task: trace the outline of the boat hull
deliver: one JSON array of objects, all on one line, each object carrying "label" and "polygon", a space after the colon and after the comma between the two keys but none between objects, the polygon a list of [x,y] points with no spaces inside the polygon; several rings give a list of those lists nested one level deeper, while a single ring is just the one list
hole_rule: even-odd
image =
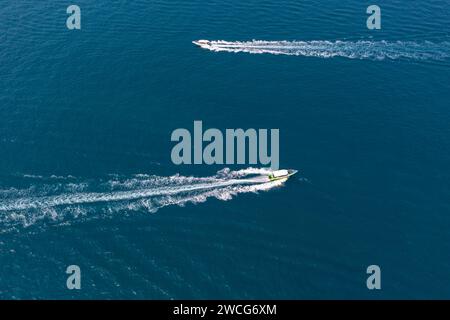
[{"label": "boat hull", "polygon": [[291,176],[295,175],[298,171],[299,170],[295,170],[289,169],[288,172],[288,174],[282,176],[276,177],[269,177],[269,180],[271,181],[284,180],[282,179],[286,180],[290,178]]}]

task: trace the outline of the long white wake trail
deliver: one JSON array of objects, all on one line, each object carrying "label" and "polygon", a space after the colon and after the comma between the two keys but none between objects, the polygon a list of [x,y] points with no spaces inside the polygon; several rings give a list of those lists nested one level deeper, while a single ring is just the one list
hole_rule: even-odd
[{"label": "long white wake trail", "polygon": [[116,177],[103,181],[78,181],[73,177],[62,183],[56,177],[54,183],[49,183],[48,179],[41,183],[39,177],[32,179],[34,183],[27,189],[16,189],[12,188],[0,190],[0,231],[19,225],[26,226],[33,225],[39,220],[51,220],[65,223],[70,218],[85,216],[89,213],[97,213],[108,214],[112,212],[145,210],[155,212],[164,206],[173,205],[183,205],[187,203],[201,203],[212,197],[222,200],[230,200],[235,194],[264,191],[282,185],[284,181],[276,181],[270,182],[267,177],[269,169],[248,168],[244,170],[234,171],[225,169],[210,177],[186,177],[178,175],[166,177],[150,175],[137,175],[130,177]]},{"label": "long white wake trail", "polygon": [[386,59],[435,60],[442,61],[450,58],[450,42],[439,42],[439,43],[427,41],[418,42],[414,41],[371,41],[367,40],[351,41],[328,41],[324,40],[308,41],[266,41],[262,40],[244,41],[228,41],[220,40],[214,41],[200,40],[193,43],[205,49],[217,52],[243,52],[253,54],[263,54],[286,55],[327,58],[337,57],[341,57],[353,59],[359,59],[382,60]]}]

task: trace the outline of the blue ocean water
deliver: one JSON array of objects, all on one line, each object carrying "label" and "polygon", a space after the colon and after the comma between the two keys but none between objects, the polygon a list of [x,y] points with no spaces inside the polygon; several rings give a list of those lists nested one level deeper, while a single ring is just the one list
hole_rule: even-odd
[{"label": "blue ocean water", "polygon": [[[0,299],[43,298],[214,299],[450,298],[450,164],[449,94],[450,90],[450,3],[446,1],[376,1],[382,11],[382,30],[367,30],[367,6],[375,3],[364,1],[270,0],[230,1],[76,1],[82,16],[82,30],[66,29],[67,1],[6,1],[0,6]],[[280,167],[300,169],[299,175],[280,185],[242,185],[229,183],[244,176],[250,166],[173,165],[171,161],[171,132],[177,128],[192,128],[194,120],[202,120],[206,128],[280,128]],[[366,288],[366,267],[376,263],[382,270],[382,290],[373,292]],[[65,269],[74,263],[82,269],[82,290],[67,290]],[[214,50],[204,50],[191,43],[202,38],[214,41]]]}]

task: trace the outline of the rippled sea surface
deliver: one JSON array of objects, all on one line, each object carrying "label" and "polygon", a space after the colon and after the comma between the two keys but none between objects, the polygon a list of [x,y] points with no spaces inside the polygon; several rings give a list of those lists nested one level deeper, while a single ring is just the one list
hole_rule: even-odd
[{"label": "rippled sea surface", "polygon": [[[0,298],[97,298],[154,299],[255,298],[264,299],[359,298],[450,298],[450,109],[450,3],[446,1],[376,1],[382,11],[382,30],[366,29],[366,7],[375,3],[364,1],[273,0],[227,1],[74,1],[81,7],[81,30],[66,29],[67,1],[6,1],[0,3]],[[172,165],[170,134],[177,128],[193,129],[193,120],[202,120],[204,128],[280,128],[280,167],[297,169],[301,172],[287,182],[268,183],[251,179],[269,172],[261,166]],[[82,290],[72,292],[66,288],[66,267],[75,264],[82,268]],[[368,291],[366,267],[375,264],[382,268],[382,291]],[[211,40],[207,48],[196,47],[192,42],[201,39]]]}]

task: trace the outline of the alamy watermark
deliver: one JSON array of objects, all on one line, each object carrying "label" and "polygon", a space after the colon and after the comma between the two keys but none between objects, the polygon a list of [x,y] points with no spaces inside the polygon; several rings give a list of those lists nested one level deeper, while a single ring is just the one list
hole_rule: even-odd
[{"label": "alamy watermark", "polygon": [[377,5],[369,5],[371,6],[367,7],[366,13],[371,15],[367,18],[366,24],[368,29],[371,30],[377,29],[381,29],[381,10],[379,6]]},{"label": "alamy watermark", "polygon": [[69,265],[66,270],[66,274],[67,274],[71,275],[67,278],[66,285],[69,290],[71,290],[75,289],[80,290],[81,288],[81,270],[79,266],[77,265]]},{"label": "alamy watermark", "polygon": [[81,28],[81,10],[79,6],[75,5],[70,5],[66,10],[67,14],[70,14],[66,21],[66,25],[69,30],[73,30],[75,29],[80,30]]},{"label": "alamy watermark", "polygon": [[171,141],[178,142],[173,148],[171,154],[171,159],[173,163],[177,165],[184,164],[254,164],[268,165],[275,170],[279,170],[279,129],[270,129],[270,155],[268,154],[269,142],[268,129],[248,129],[244,131],[243,129],[226,129],[224,135],[220,129],[210,128],[203,132],[203,125],[202,121],[194,121],[193,138],[189,130],[183,128],[179,128],[173,131],[171,135]]},{"label": "alamy watermark", "polygon": [[366,272],[370,275],[367,279],[366,283],[367,287],[370,291],[375,289],[380,290],[381,288],[381,268],[377,265],[370,265],[369,267],[368,265]]},{"label": "alamy watermark", "polygon": [[[81,10],[79,6],[73,4],[68,6],[66,10],[67,14],[70,14],[66,21],[66,25],[69,30],[81,30]],[[366,8],[366,13],[371,15],[367,19],[366,24],[368,29],[371,30],[377,29],[377,30],[381,29],[381,8],[377,5],[371,5]]]}]

